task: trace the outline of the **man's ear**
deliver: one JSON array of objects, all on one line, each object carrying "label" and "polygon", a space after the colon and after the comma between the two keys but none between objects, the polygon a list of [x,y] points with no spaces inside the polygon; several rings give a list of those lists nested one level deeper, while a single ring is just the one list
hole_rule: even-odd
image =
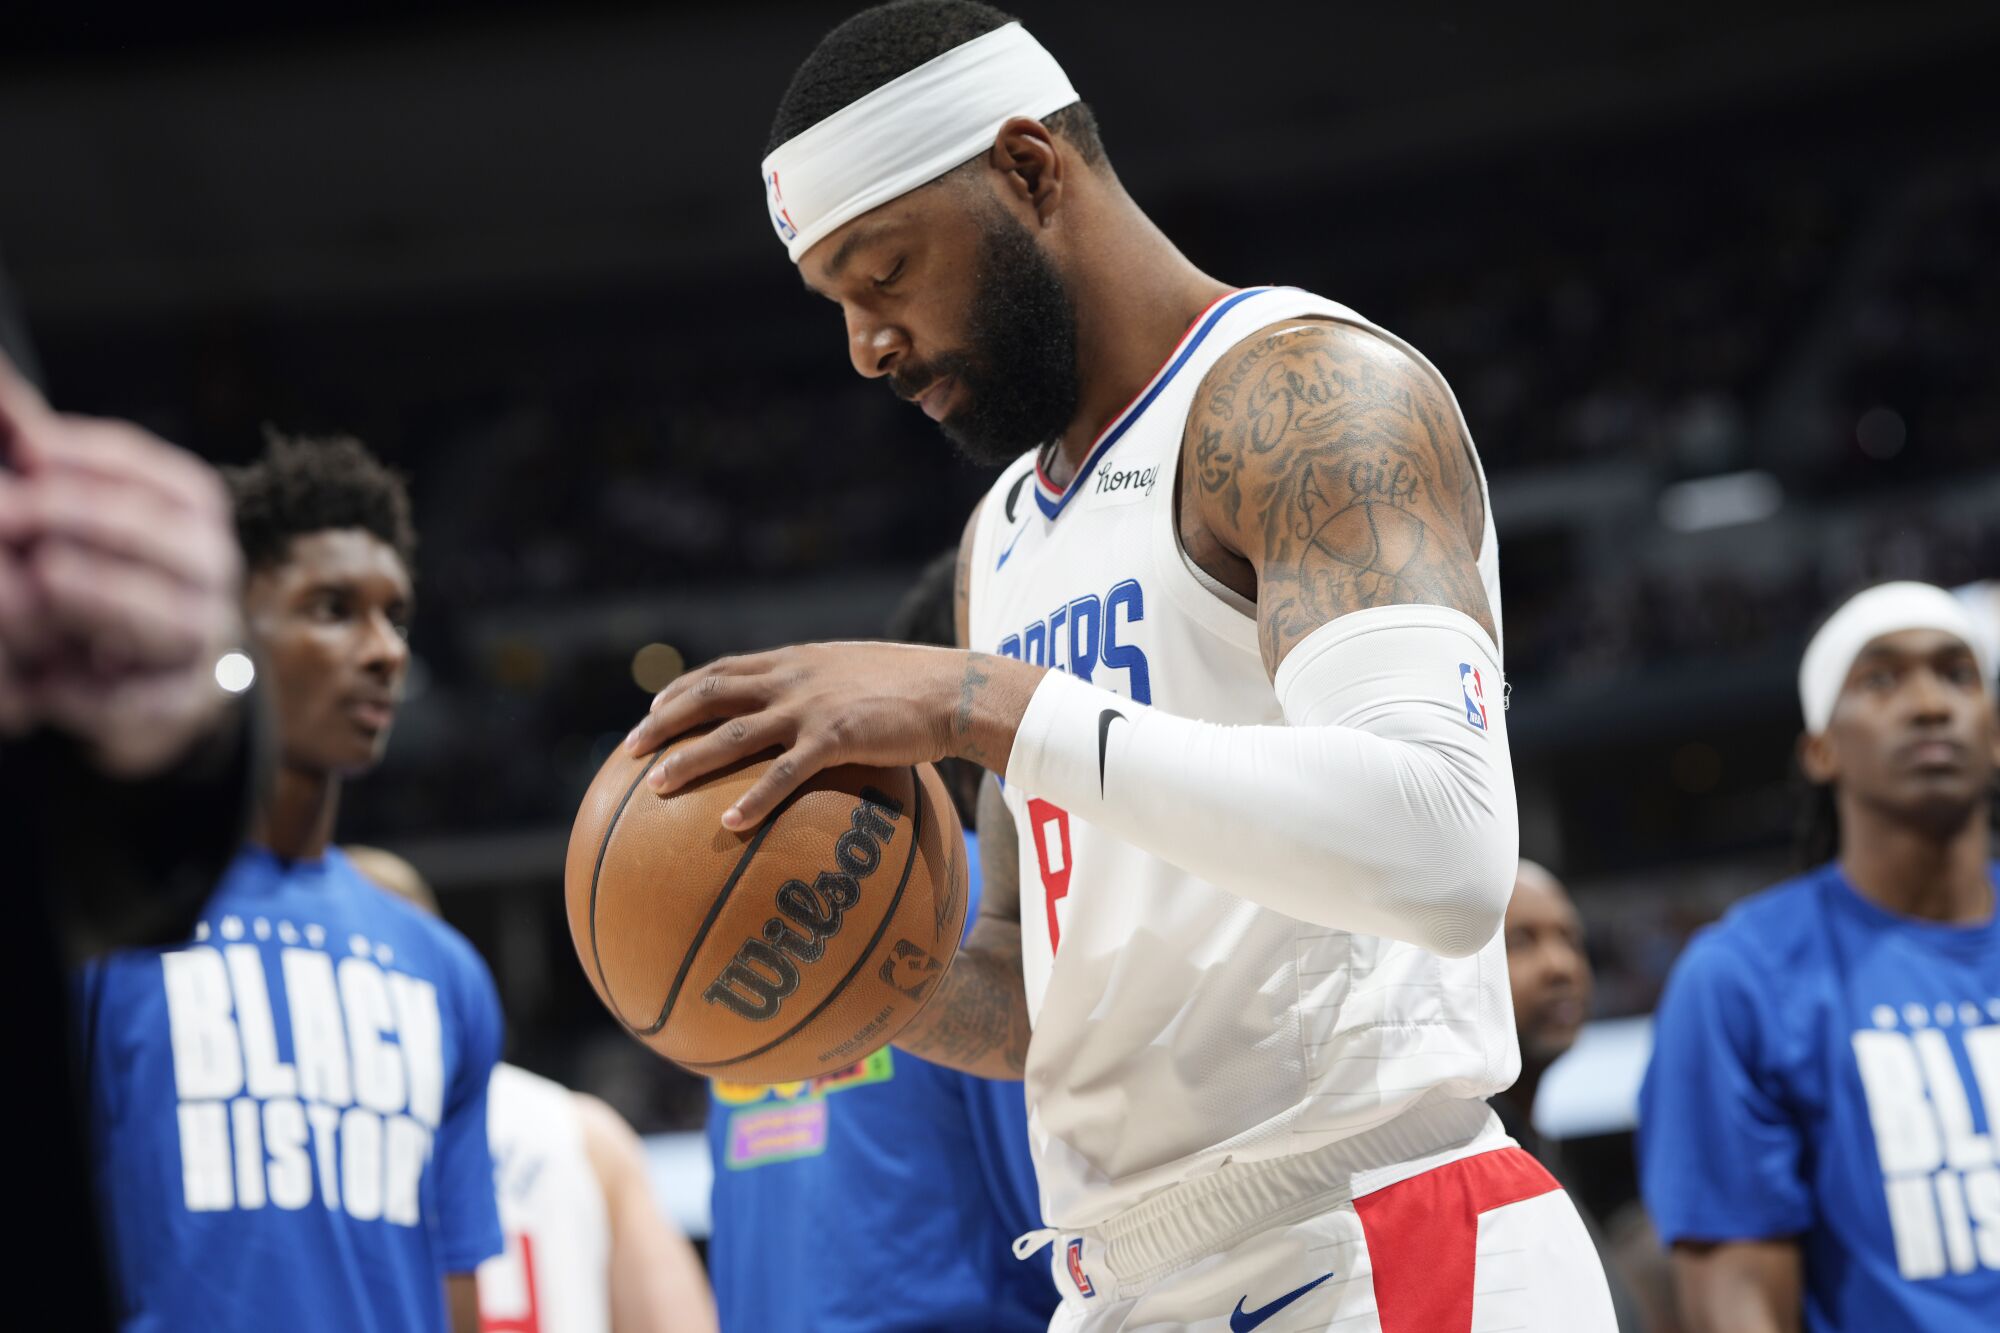
[{"label": "man's ear", "polygon": [[1836,780],[1838,775],[1837,754],[1827,732],[1805,732],[1800,738],[1797,751],[1801,769],[1808,780],[1816,785],[1826,785]]},{"label": "man's ear", "polygon": [[988,157],[989,165],[1004,175],[1002,188],[1009,196],[1032,207],[1043,226],[1050,222],[1063,203],[1065,160],[1051,133],[1040,121],[1026,117],[1014,117],[1001,126]]}]

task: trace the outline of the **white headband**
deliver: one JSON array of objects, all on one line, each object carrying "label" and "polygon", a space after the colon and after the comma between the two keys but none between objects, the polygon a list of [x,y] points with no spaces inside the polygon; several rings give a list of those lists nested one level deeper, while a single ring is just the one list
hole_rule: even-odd
[{"label": "white headband", "polygon": [[783,143],[764,160],[762,169],[771,221],[794,264],[817,242],[848,221],[941,176],[990,148],[1004,122],[1019,115],[1041,119],[1080,100],[1060,66],[1019,23],[1010,23],[944,53],[890,81]]},{"label": "white headband", "polygon": [[1799,670],[1799,691],[1808,732],[1818,733],[1826,729],[1842,687],[1855,660],[1871,641],[1884,635],[1915,629],[1937,630],[1961,638],[1973,652],[1986,688],[1993,689],[1993,668],[1983,642],[1964,606],[1946,590],[1920,582],[1891,582],[1862,591],[1844,604],[1822,627],[1807,646]]}]

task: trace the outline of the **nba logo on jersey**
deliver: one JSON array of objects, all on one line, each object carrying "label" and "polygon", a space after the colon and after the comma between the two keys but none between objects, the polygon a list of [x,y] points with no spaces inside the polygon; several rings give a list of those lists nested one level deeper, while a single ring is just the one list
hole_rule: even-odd
[{"label": "nba logo on jersey", "polygon": [[1480,671],[1468,663],[1460,663],[1459,668],[1462,691],[1466,709],[1466,719],[1471,726],[1481,730],[1488,730],[1488,722],[1483,690],[1483,682]]},{"label": "nba logo on jersey", "polygon": [[768,207],[776,230],[782,242],[789,243],[799,234],[784,206],[777,172],[773,170],[766,178]]},{"label": "nba logo on jersey", "polygon": [[1068,1272],[1077,1291],[1084,1297],[1094,1297],[1094,1286],[1084,1271],[1082,1263],[1083,1241],[1081,1237],[1070,1238],[1067,1244],[1066,1260]]}]

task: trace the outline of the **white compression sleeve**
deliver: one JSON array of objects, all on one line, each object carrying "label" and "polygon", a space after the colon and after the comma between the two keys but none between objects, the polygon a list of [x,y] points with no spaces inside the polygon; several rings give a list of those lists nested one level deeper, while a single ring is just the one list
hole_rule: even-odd
[{"label": "white compression sleeve", "polygon": [[1288,725],[1227,726],[1171,716],[1053,671],[1031,698],[1008,761],[1007,781],[1231,893],[1313,925],[1403,940],[1452,958],[1475,953],[1498,931],[1517,868],[1518,826],[1496,651],[1485,630],[1463,613],[1431,605],[1399,605],[1352,612],[1310,634],[1281,662],[1274,686]]}]

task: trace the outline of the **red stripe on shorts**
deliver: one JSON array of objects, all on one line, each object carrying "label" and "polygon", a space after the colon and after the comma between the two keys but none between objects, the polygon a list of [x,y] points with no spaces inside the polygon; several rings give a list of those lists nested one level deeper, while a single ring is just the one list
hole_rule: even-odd
[{"label": "red stripe on shorts", "polygon": [[1516,1146],[1486,1152],[1452,1162],[1355,1200],[1354,1206],[1362,1224],[1373,1266],[1373,1281],[1381,1333],[1469,1333],[1472,1317],[1478,1217],[1483,1213],[1560,1189],[1558,1183],[1532,1156]]}]

